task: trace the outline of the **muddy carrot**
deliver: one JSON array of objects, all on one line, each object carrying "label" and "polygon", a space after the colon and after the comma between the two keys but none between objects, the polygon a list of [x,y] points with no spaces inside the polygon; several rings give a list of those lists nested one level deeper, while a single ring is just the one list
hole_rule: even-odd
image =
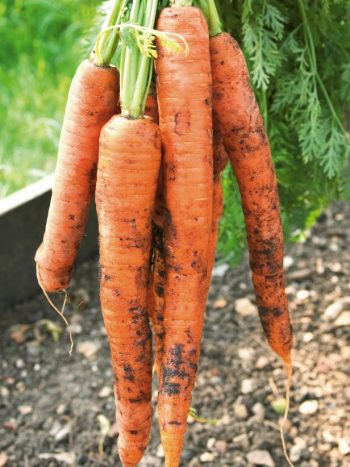
[{"label": "muddy carrot", "polygon": [[161,129],[164,148],[164,191],[165,195],[164,238],[166,275],[164,313],[164,351],[161,364],[158,409],[161,437],[165,453],[165,463],[167,467],[175,467],[179,464],[195,375],[198,368],[204,311],[207,291],[208,246],[211,228],[213,180],[211,82],[208,29],[205,19],[198,8],[183,6],[192,2],[175,1],[176,6],[162,10],[158,23],[157,30],[180,34],[187,42],[190,53],[173,55],[158,44],[159,57],[156,61],[157,89]]},{"label": "muddy carrot", "polygon": [[[282,358],[288,368],[291,364],[292,332],[284,281],[283,268],[283,238],[276,178],[268,139],[250,81],[249,74],[244,56],[238,44],[229,34],[221,32],[220,23],[213,14],[209,22],[212,27],[212,36],[210,40],[210,49],[213,80],[213,104],[214,124],[221,133],[224,145],[238,182],[246,226],[251,271],[261,322],[271,348]],[[211,7],[215,10],[215,3],[210,0]]]},{"label": "muddy carrot", "polygon": [[[117,420],[119,429],[118,448],[119,456],[123,466],[135,466],[140,462],[148,442],[152,419],[152,336],[147,313],[147,286],[150,272],[151,226],[161,159],[161,139],[158,125],[150,118],[143,116],[149,81],[153,66],[152,60],[142,54],[135,42],[122,41],[121,80],[121,102],[122,114],[115,116],[102,128],[97,176],[96,198],[100,238],[101,286],[100,293],[104,321],[110,345],[112,363],[115,380],[114,388]],[[139,24],[152,28],[154,24],[158,1],[141,2],[133,0],[129,20],[132,24],[137,17]]]},{"label": "muddy carrot", "polygon": [[[106,38],[102,45],[109,46],[110,50],[88,60],[84,60],[77,69],[70,88],[60,137],[58,155],[51,200],[43,241],[34,257],[37,263],[38,279],[43,289],[47,292],[53,292],[65,289],[69,286],[70,279],[76,256],[83,234],[91,201],[95,190],[99,135],[104,124],[117,112],[119,96],[119,76],[116,68],[109,65],[117,42],[115,38],[111,40]],[[118,15],[121,2],[117,0],[114,4],[107,22],[113,23]]]}]

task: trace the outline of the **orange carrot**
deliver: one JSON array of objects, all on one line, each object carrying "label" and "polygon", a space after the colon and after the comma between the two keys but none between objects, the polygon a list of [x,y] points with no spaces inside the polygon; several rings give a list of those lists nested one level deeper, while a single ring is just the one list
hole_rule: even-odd
[{"label": "orange carrot", "polygon": [[210,39],[210,46],[213,81],[213,99],[214,123],[220,130],[226,150],[238,181],[245,219],[253,283],[256,294],[260,318],[270,346],[284,361],[288,369],[291,365],[292,331],[285,288],[283,272],[283,236],[281,223],[277,185],[268,139],[263,125],[263,121],[251,86],[244,56],[236,41],[229,34],[221,33]]},{"label": "orange carrot", "polygon": [[43,289],[48,292],[53,292],[62,290],[68,287],[78,248],[82,238],[90,204],[95,188],[96,172],[98,153],[98,142],[101,128],[117,110],[118,104],[118,84],[119,80],[116,68],[110,67],[100,67],[88,60],[84,60],[79,66],[71,84],[60,139],[58,157],[50,207],[43,241],[36,254],[35,259],[37,263],[39,281]]},{"label": "orange carrot", "polygon": [[164,237],[166,277],[164,311],[164,322],[165,336],[160,378],[158,409],[161,437],[165,453],[166,467],[178,466],[181,454],[192,390],[199,361],[200,345],[207,288],[208,249],[212,217],[212,199],[213,175],[212,136],[211,83],[208,29],[202,13],[195,7],[174,7],[161,10],[157,30],[180,34],[188,43],[189,55],[172,55],[158,43],[159,56],[156,61],[157,89],[161,129],[164,148],[164,190],[165,196]]},{"label": "orange carrot", "polygon": [[[148,443],[152,419],[152,335],[147,310],[147,296],[150,271],[150,260],[152,233],[151,226],[161,159],[161,137],[158,125],[149,117],[143,117],[153,66],[150,54],[141,52],[138,41],[127,41],[123,35],[120,67],[121,85],[121,103],[122,115],[114,116],[104,127],[101,133],[96,192],[96,203],[98,216],[100,239],[101,284],[100,291],[102,311],[110,345],[113,370],[115,378],[114,388],[117,420],[119,429],[118,450],[120,459],[124,467],[136,466],[141,459]],[[135,18],[149,30],[153,28],[157,10],[157,0],[148,0],[147,5],[135,0],[130,7],[127,29],[131,35]]]},{"label": "orange carrot", "polygon": [[115,383],[116,414],[120,433],[118,441],[119,455],[124,466],[136,465],[140,460],[147,445],[152,419],[151,395],[152,391],[152,342],[146,307],[147,303],[147,285],[149,274],[151,239],[151,222],[161,157],[161,144],[159,128],[150,118],[130,119],[115,115],[104,127],[101,134],[99,159],[97,176],[96,197],[100,237],[101,287],[101,302],[104,320],[110,344]]}]

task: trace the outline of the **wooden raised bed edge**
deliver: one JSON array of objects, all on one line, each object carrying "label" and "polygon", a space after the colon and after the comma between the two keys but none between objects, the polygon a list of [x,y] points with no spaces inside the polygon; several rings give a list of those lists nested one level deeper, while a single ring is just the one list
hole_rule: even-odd
[{"label": "wooden raised bed edge", "polygon": [[[48,176],[0,200],[0,311],[16,303],[29,299],[40,291],[36,278],[34,258],[35,252],[42,239],[51,196],[52,176]],[[84,261],[97,253],[98,249],[98,233],[95,206],[93,206],[90,212],[83,241],[80,248],[77,263]]]}]

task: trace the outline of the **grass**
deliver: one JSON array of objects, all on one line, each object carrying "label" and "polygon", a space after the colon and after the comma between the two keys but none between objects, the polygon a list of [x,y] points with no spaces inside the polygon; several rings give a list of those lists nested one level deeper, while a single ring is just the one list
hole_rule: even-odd
[{"label": "grass", "polygon": [[0,198],[49,173],[54,169],[57,150],[57,143],[61,126],[66,98],[71,79],[78,64],[89,48],[81,39],[89,36],[89,32],[99,1],[77,0],[73,2],[66,0],[55,1],[49,0],[3,0],[0,5],[0,36],[2,40],[0,51],[0,186]]}]

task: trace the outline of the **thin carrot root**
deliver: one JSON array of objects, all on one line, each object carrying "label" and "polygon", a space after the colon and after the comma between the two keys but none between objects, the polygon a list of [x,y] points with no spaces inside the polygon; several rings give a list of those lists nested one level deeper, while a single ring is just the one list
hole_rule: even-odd
[{"label": "thin carrot root", "polygon": [[64,322],[66,326],[69,335],[70,343],[69,356],[71,356],[74,347],[74,343],[72,335],[71,326],[64,314],[65,309],[68,297],[68,293],[67,293],[66,289],[61,290],[63,291],[65,295],[61,310],[53,303],[45,289],[44,289],[40,275],[39,266],[40,265],[36,264],[36,274],[38,283],[46,299],[50,305],[56,312],[61,318]]},{"label": "thin carrot root", "polygon": [[292,382],[292,366],[291,359],[289,359],[284,361],[287,379],[286,380],[286,403],[285,410],[283,418],[280,423],[280,433],[283,451],[285,458],[287,462],[290,467],[295,467],[291,460],[287,452],[284,430],[288,419],[288,415],[290,406],[290,390]]}]

